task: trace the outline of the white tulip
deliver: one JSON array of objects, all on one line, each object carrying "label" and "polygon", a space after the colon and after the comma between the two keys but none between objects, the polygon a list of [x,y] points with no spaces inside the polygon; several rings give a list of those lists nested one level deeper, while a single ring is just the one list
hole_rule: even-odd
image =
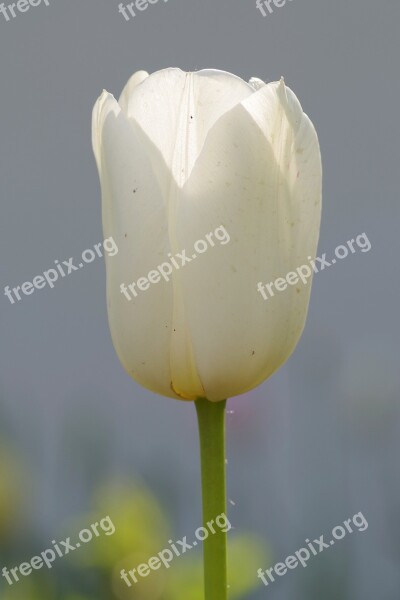
[{"label": "white tulip", "polygon": [[[108,314],[113,343],[125,370],[141,385],[163,395],[191,401],[201,397],[217,401],[246,392],[261,383],[285,362],[298,342],[305,323],[311,287],[311,277],[306,285],[292,286],[265,302],[257,291],[257,282],[284,277],[316,255],[321,213],[321,161],[317,133],[293,92],[282,81],[265,84],[255,77],[247,83],[233,74],[212,69],[187,73],[171,68],[149,75],[142,71],[132,75],[118,102],[104,90],[93,109],[93,146],[101,181],[104,235],[115,239],[119,249],[117,256],[106,257]],[[136,281],[184,249],[191,256],[195,242],[222,225],[231,241],[211,247],[194,261],[173,272],[170,281],[162,279],[128,301],[119,286]]]}]

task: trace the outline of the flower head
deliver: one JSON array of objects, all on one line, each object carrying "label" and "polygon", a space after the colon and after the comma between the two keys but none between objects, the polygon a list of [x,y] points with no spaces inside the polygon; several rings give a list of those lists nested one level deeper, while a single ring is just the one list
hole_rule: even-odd
[{"label": "flower head", "polygon": [[266,303],[257,291],[257,283],[286,275],[315,256],[319,232],[321,204],[321,161],[317,133],[293,92],[281,81],[267,84],[253,77],[249,83],[230,73],[212,70],[189,73],[170,68],[149,75],[142,71],[132,75],[118,101],[104,91],[93,109],[93,146],[101,181],[104,236],[113,238],[120,249],[116,257],[106,257],[108,310],[111,333],[118,356],[128,373],[142,385],[165,396],[193,400],[201,396],[216,401],[248,391],[270,376],[290,356],[304,328],[311,287],[311,277],[304,286],[292,286]]}]

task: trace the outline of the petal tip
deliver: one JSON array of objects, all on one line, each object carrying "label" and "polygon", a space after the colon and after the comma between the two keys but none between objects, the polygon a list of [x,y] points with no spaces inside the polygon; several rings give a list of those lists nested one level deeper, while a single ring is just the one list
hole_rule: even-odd
[{"label": "petal tip", "polygon": [[255,89],[256,91],[260,89],[266,85],[266,83],[261,79],[256,77],[252,77],[249,81],[249,85]]}]

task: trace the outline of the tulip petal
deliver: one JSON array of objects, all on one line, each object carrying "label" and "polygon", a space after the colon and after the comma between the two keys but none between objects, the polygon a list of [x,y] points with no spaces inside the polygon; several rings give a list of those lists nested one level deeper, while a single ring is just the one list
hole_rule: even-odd
[{"label": "tulip petal", "polygon": [[217,70],[204,70],[197,72],[186,73],[177,68],[169,68],[157,72],[142,80],[140,85],[129,86],[129,94],[124,92],[124,110],[128,117],[136,122],[160,151],[176,182],[181,186],[185,183],[201,150],[208,132],[217,120],[226,112],[254,92],[254,88],[235,75]]},{"label": "tulip petal", "polygon": [[[105,252],[107,277],[107,303],[110,329],[116,351],[127,372],[143,386],[161,394],[175,398],[179,397],[171,388],[170,347],[172,329],[173,299],[171,283],[163,279],[146,290],[140,290],[138,281],[165,260],[170,250],[167,213],[164,197],[153,172],[149,153],[154,158],[157,152],[148,139],[144,141],[143,134],[135,123],[129,122],[116,101],[110,94],[103,93],[93,109],[93,144],[101,180],[103,211],[103,226],[105,239],[112,237],[118,248],[118,254],[112,257]],[[129,300],[119,287],[125,284]]]},{"label": "tulip petal", "polygon": [[182,248],[187,248],[190,256],[194,242],[222,225],[231,237],[229,243],[219,243],[214,232],[214,245],[179,272],[183,292],[188,336],[192,341],[194,361],[207,398],[217,400],[248,391],[272,374],[291,354],[304,327],[311,286],[311,276],[305,284],[287,285],[287,289],[265,300],[257,290],[257,282],[269,283],[295,270],[315,256],[318,241],[321,203],[321,165],[318,141],[313,125],[304,113],[295,95],[282,82],[265,85],[219,119],[209,134],[191,175],[183,190],[183,197],[176,215],[176,235]]},{"label": "tulip petal", "polygon": [[95,104],[92,113],[92,146],[98,170],[100,173],[101,165],[101,134],[105,118],[111,110],[116,115],[119,113],[120,109],[113,96],[104,89],[101,95]]}]

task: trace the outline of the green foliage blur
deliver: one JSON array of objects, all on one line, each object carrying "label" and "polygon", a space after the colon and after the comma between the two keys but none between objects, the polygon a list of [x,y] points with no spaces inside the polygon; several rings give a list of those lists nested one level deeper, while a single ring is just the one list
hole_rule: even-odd
[{"label": "green foliage blur", "polygon": [[[57,541],[65,540],[70,535],[72,543],[76,542],[80,531],[108,516],[115,528],[115,533],[99,529],[100,535],[66,556],[57,558],[50,569],[45,566],[25,577],[20,576],[20,581],[9,585],[4,577],[0,578],[0,600],[203,600],[201,545],[172,561],[169,569],[162,567],[129,588],[119,575],[123,568],[128,572],[169,546],[168,541],[182,538],[182,534],[172,530],[170,518],[149,489],[140,481],[129,481],[118,486],[105,481],[94,495],[91,510],[62,525],[57,533]],[[22,467],[7,448],[0,448],[0,570],[5,566],[10,569],[52,547],[51,541],[38,534],[20,500],[24,495],[24,487],[28,478]],[[245,598],[261,584],[256,576],[256,567],[268,564],[270,555],[264,544],[257,536],[246,533],[237,534],[231,531],[228,535],[229,551],[229,596],[231,600]],[[190,532],[185,532],[190,540]]]}]

